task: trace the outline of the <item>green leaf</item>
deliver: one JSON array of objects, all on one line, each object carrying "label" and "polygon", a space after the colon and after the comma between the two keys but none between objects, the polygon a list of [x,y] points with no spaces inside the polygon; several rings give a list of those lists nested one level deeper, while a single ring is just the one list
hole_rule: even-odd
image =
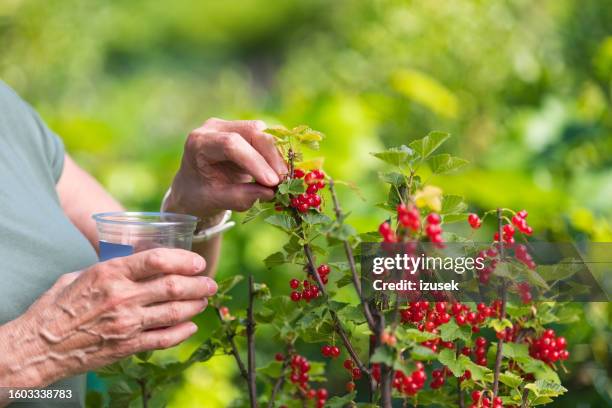
[{"label": "green leaf", "polygon": [[507,372],[500,373],[500,375],[499,380],[504,384],[510,387],[511,388],[517,388],[523,383],[523,379],[519,376],[509,371],[505,371]]},{"label": "green leaf", "polygon": [[263,283],[254,283],[253,286],[253,293],[255,297],[262,301],[266,301],[270,299],[271,297],[271,293],[269,288],[267,284]]},{"label": "green leaf", "polygon": [[293,217],[287,214],[275,214],[268,217],[264,220],[267,223],[278,227],[287,232],[290,232],[296,228],[297,226],[296,222]]},{"label": "green leaf", "polygon": [[258,200],[250,209],[246,212],[242,221],[242,224],[245,224],[261,215],[262,214],[267,212],[271,209],[262,207]]},{"label": "green leaf", "polygon": [[532,358],[528,358],[523,360],[517,360],[519,365],[521,369],[527,373],[532,373],[537,380],[545,380],[560,384],[560,380],[556,372],[550,367],[545,363],[539,360]]},{"label": "green leaf", "polygon": [[279,251],[270,255],[264,259],[264,263],[266,267],[266,268],[270,269],[273,267],[281,265],[286,263],[287,261],[283,252]]},{"label": "green leaf", "polygon": [[463,197],[456,195],[443,195],[442,200],[442,205],[440,213],[443,215],[461,213],[467,209],[467,205],[463,202]]},{"label": "green leaf", "polygon": [[429,162],[432,168],[432,171],[437,174],[443,174],[451,172],[457,170],[462,167],[468,164],[469,162],[461,158],[455,157],[448,154],[440,154],[429,157]]},{"label": "green leaf", "polygon": [[448,349],[443,349],[438,355],[438,361],[449,368],[455,377],[460,377],[465,372],[466,368],[466,361],[469,362],[470,361],[468,357],[461,354],[457,357],[454,350]]},{"label": "green leaf", "polygon": [[372,153],[373,156],[391,165],[400,167],[408,164],[413,157],[414,151],[408,147],[403,145],[399,147],[394,147],[381,152]]},{"label": "green leaf", "polygon": [[235,275],[220,281],[218,282],[217,283],[218,287],[216,295],[221,295],[225,294],[235,287],[240,282],[245,278],[241,275]]},{"label": "green leaf", "polygon": [[376,348],[370,360],[373,363],[381,363],[385,364],[390,367],[392,366],[395,359],[395,353],[393,349],[387,346],[382,345]]},{"label": "green leaf", "polygon": [[396,172],[389,172],[385,173],[380,173],[379,176],[382,181],[396,187],[407,184],[406,183],[406,176],[400,173]]},{"label": "green leaf", "polygon": [[406,329],[400,326],[396,331],[395,335],[400,342],[405,342],[410,341],[414,342],[419,343],[437,338],[438,336],[432,333],[418,330],[413,328]]},{"label": "green leaf", "polygon": [[438,328],[441,337],[443,341],[454,341],[460,339],[467,343],[471,343],[471,329],[469,325],[459,326],[454,319],[446,323],[439,326]]},{"label": "green leaf", "polygon": [[567,389],[561,385],[555,382],[543,380],[537,380],[536,382],[525,385],[525,388],[533,391],[536,397],[556,397],[565,393]]},{"label": "green leaf", "polygon": [[272,361],[267,364],[267,365],[260,367],[259,366],[256,370],[258,374],[262,374],[273,378],[277,378],[281,375],[282,369],[282,362],[281,362],[273,360]]},{"label": "green leaf", "polygon": [[511,321],[507,319],[499,320],[501,319],[491,319],[487,324],[487,326],[492,328],[497,332],[499,332],[506,329],[507,328],[512,328],[513,326]]},{"label": "green leaf", "polygon": [[418,392],[418,407],[456,407],[456,398],[451,393],[429,390],[427,390]]},{"label": "green leaf", "polygon": [[341,397],[337,396],[335,396],[330,399],[325,403],[325,407],[328,408],[343,408],[353,401],[356,395],[356,392],[352,392]]},{"label": "green leaf", "polygon": [[151,351],[144,351],[146,352],[141,352],[136,354],[135,356],[139,359],[143,361],[146,361],[152,356],[153,352]]},{"label": "green leaf", "polygon": [[281,194],[302,194],[305,190],[304,183],[302,179],[290,179],[278,185],[278,189],[277,191]]},{"label": "green leaf", "polygon": [[108,393],[109,395],[109,407],[125,407],[129,406],[130,402],[138,397],[140,391],[137,387],[131,388],[126,381],[118,381],[112,383],[109,387]]},{"label": "green leaf", "polygon": [[443,215],[443,222],[446,224],[457,222],[463,222],[467,220],[469,214],[467,213],[452,213],[454,214],[449,214]]},{"label": "green leaf", "polygon": [[416,140],[410,143],[409,145],[414,151],[416,153],[424,160],[426,159],[450,137],[450,134],[443,132],[435,131],[431,131],[428,135],[421,139]]},{"label": "green leaf", "polygon": [[352,275],[350,273],[343,275],[341,278],[336,281],[336,286],[339,288],[349,285],[353,283]]},{"label": "green leaf", "polygon": [[204,362],[208,360],[213,357],[216,350],[220,345],[220,340],[216,338],[211,337],[201,344],[191,355],[187,361],[191,363],[196,362]]},{"label": "green leaf", "polygon": [[527,359],[530,359],[527,345],[518,343],[504,343],[502,347],[502,356],[519,361]]},{"label": "green leaf", "polygon": [[427,347],[419,345],[416,345],[411,351],[411,355],[412,359],[420,361],[423,361],[436,359],[437,355],[437,354]]},{"label": "green leaf", "polygon": [[331,218],[325,214],[317,212],[309,212],[307,213],[301,214],[301,218],[308,224],[315,225],[324,224],[328,224],[332,222]]}]

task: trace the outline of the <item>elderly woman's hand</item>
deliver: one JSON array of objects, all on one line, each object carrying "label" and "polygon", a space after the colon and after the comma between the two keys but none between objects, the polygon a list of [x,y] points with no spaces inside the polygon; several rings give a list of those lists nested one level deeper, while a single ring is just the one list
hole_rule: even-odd
[{"label": "elderly woman's hand", "polygon": [[202,256],[184,250],[159,248],[97,264],[85,270],[64,275],[20,317],[0,327],[0,383],[5,386],[26,387],[41,387],[66,377],[103,366],[137,352],[171,347],[190,337],[197,329],[196,325],[188,320],[206,308],[208,297],[216,293],[217,285],[212,279],[200,275],[206,266]]},{"label": "elderly woman's hand", "polygon": [[191,132],[186,142],[181,166],[172,184],[172,192],[168,199],[165,210],[190,214],[198,216],[206,223],[214,224],[217,218],[226,209],[244,211],[251,207],[256,200],[271,200],[274,195],[273,187],[279,184],[282,176],[288,172],[285,162],[276,147],[272,136],[262,132],[267,127],[263,121],[227,121],[213,118],[208,120],[200,127]]}]

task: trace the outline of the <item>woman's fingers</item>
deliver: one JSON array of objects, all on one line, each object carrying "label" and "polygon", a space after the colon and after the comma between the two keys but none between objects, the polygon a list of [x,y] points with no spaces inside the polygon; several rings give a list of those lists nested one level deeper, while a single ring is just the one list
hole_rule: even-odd
[{"label": "woman's fingers", "polygon": [[224,189],[223,194],[216,197],[217,205],[220,208],[228,209],[236,211],[247,211],[257,200],[264,201],[269,201],[273,199],[275,193],[273,189],[256,184],[250,183],[245,183],[243,184],[234,184],[225,186]]},{"label": "woman's fingers", "polygon": [[139,351],[170,348],[182,342],[194,334],[198,329],[194,322],[185,322],[166,328],[145,331],[138,335],[134,341],[136,344]]},{"label": "woman's fingers", "polygon": [[137,293],[135,297],[141,305],[148,305],[161,302],[187,300],[200,300],[214,295],[218,288],[216,282],[210,278],[201,276],[164,275],[148,281],[139,282],[135,290]]},{"label": "woman's fingers", "polygon": [[201,300],[179,301],[169,302],[148,306],[141,309],[141,313],[144,329],[148,329],[172,326],[185,321],[189,320],[205,309],[208,303],[207,299],[199,299]]},{"label": "woman's fingers", "polygon": [[226,121],[221,119],[213,118],[206,122],[205,128],[209,126],[219,131],[238,133],[262,155],[279,176],[288,173],[286,164],[276,146],[274,136],[263,132],[267,126],[263,121],[257,120],[248,120]]},{"label": "woman's fingers", "polygon": [[251,175],[261,184],[268,186],[276,186],[280,180],[279,176],[262,155],[242,136],[236,132],[207,131],[203,129],[191,133],[187,143],[187,149],[191,150],[190,154],[196,158],[196,164],[199,170],[205,170],[209,163],[213,164],[225,161],[231,161],[242,168]]},{"label": "woman's fingers", "polygon": [[156,248],[136,253],[136,254],[125,257],[117,258],[98,264],[101,274],[105,273],[106,268],[117,269],[131,280],[136,281],[162,274],[195,275],[204,271],[206,264],[204,258],[199,255],[189,251],[180,249],[162,248]]}]

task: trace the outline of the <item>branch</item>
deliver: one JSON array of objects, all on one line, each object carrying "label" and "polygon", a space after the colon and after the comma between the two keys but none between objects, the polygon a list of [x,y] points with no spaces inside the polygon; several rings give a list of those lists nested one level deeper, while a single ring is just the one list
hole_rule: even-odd
[{"label": "branch", "polygon": [[[497,349],[494,370],[493,397],[497,396],[499,388],[499,379],[501,368],[502,357],[503,339],[499,339]],[[503,262],[504,256],[504,249],[502,225],[503,223],[502,212],[501,208],[497,208],[498,230],[498,249],[500,258],[500,262]],[[501,296],[501,303],[499,319],[501,320],[505,318],[506,312],[506,300],[507,294],[506,279],[502,277],[501,290],[500,288]]]},{"label": "branch", "polygon": [[[328,309],[332,318],[334,324],[334,328],[336,332],[340,337],[350,356],[363,373],[370,376],[370,372],[360,359],[348,337],[335,311]],[[322,281],[316,270],[314,259],[311,248],[309,244],[304,244],[303,248],[307,259],[308,272],[315,281],[316,282],[320,292],[327,298],[328,294]]]},{"label": "branch", "polygon": [[[343,244],[345,253],[352,276],[353,284],[358,295],[367,322],[370,329],[374,332],[375,322],[368,303],[363,296],[363,293],[354,258],[352,248],[348,240],[343,240]],[[336,220],[342,224],[344,216],[338,201],[334,186],[334,181],[330,177],[329,182],[329,188],[333,203],[334,209],[336,216]]]},{"label": "branch", "polygon": [[[465,406],[464,399],[464,395],[461,389],[461,380],[459,376],[457,380],[458,404],[459,408],[464,408]],[[458,342],[456,345],[456,357],[458,358],[460,354],[460,348]]]},{"label": "branch", "polygon": [[[238,366],[240,373],[244,380],[248,382],[248,374],[243,362],[240,357],[237,346],[234,340],[234,334],[228,332],[226,335],[227,339],[230,344],[232,352]],[[222,324],[226,324],[224,320],[219,309],[217,307],[217,315]]]},{"label": "branch", "polygon": [[[383,408],[392,408],[392,384],[393,370],[385,364],[381,362],[380,366],[381,370],[381,404]],[[384,331],[385,327],[385,321],[384,314],[381,312],[379,315],[378,323],[376,333],[377,341],[377,345],[381,345],[381,336]]]},{"label": "branch", "polygon": [[247,311],[247,322],[246,326],[247,338],[248,375],[248,385],[250,404],[250,408],[257,408],[257,403],[256,378],[255,372],[256,368],[255,361],[255,346],[254,342],[255,322],[253,314],[254,286],[253,276],[249,274],[249,305]]},{"label": "branch", "polygon": [[528,406],[528,401],[529,389],[524,388],[523,390],[522,397],[521,408],[527,408]]}]

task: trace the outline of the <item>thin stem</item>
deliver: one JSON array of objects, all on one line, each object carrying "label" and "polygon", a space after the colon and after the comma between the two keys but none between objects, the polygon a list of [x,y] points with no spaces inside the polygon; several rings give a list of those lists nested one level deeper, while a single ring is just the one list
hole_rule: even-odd
[{"label": "thin stem", "polygon": [[[461,388],[461,379],[457,377],[457,386],[458,400],[458,404],[459,408],[464,408],[465,406],[464,400],[464,396],[463,392]],[[460,354],[460,350],[459,343],[457,343],[456,346],[456,357],[458,358]]]},{"label": "thin stem", "polygon": [[[243,362],[239,354],[237,346],[234,340],[234,334],[229,332],[226,335],[226,336],[229,343],[232,351],[232,355],[233,355],[239,368],[240,374],[244,379],[244,380],[248,382],[248,374]],[[225,324],[223,317],[219,309],[217,307],[217,315],[222,324]]]},{"label": "thin stem", "polygon": [[289,345],[284,359],[282,364],[280,376],[276,380],[271,393],[270,399],[267,406],[269,408],[273,408],[275,399],[277,394],[281,390],[284,385],[286,376],[285,372],[289,364],[291,359],[291,355],[290,350],[292,349],[292,345]]},{"label": "thin stem", "polygon": [[527,408],[528,406],[528,398],[529,390],[525,388],[523,390],[522,397],[521,408]]},{"label": "thin stem", "polygon": [[[381,369],[381,404],[383,408],[392,408],[392,382],[393,370],[385,364],[381,363],[380,365]],[[381,336],[384,331],[385,326],[385,322],[384,315],[380,312],[378,321],[377,334],[378,344],[381,344]]]},{"label": "thin stem", "polygon": [[[503,342],[504,342],[503,338],[498,340],[498,344],[497,349],[494,370],[493,393],[493,397],[497,396],[499,388],[499,378],[501,369]],[[504,256],[504,249],[502,225],[503,225],[502,208],[497,208],[498,230],[498,247],[500,262],[503,262]],[[506,313],[506,302],[507,294],[506,279],[502,277],[501,289],[500,287],[501,303],[499,319],[504,320]]]},{"label": "thin stem", "polygon": [[146,379],[140,379],[139,378],[138,383],[140,387],[142,396],[142,408],[147,408],[148,406],[148,401],[150,396],[147,390],[146,385]]},{"label": "thin stem", "polygon": [[[351,273],[354,287],[360,300],[364,315],[368,324],[369,328],[373,331],[375,324],[373,317],[368,304],[364,297],[359,276],[357,270],[351,245],[347,240],[343,240],[344,249]],[[343,223],[344,216],[341,209],[336,193],[333,179],[329,179],[329,189],[332,199],[334,210],[336,215],[336,219],[339,223]]]},{"label": "thin stem", "polygon": [[[328,309],[333,322],[335,331],[340,337],[349,354],[361,371],[370,377],[370,371],[363,363],[356,352],[345,331],[335,311]],[[306,256],[308,273],[316,282],[320,292],[321,292],[326,299],[328,295],[324,285],[322,282],[320,277],[316,270],[314,259],[311,248],[309,244],[304,244],[303,248]]]},{"label": "thin stem", "polygon": [[247,322],[246,326],[247,338],[247,349],[248,371],[248,384],[250,404],[250,408],[257,408],[256,376],[255,373],[256,368],[255,359],[255,346],[254,337],[256,322],[255,324],[254,316],[253,303],[255,294],[254,293],[254,283],[253,276],[249,274],[249,305],[247,311]]}]

